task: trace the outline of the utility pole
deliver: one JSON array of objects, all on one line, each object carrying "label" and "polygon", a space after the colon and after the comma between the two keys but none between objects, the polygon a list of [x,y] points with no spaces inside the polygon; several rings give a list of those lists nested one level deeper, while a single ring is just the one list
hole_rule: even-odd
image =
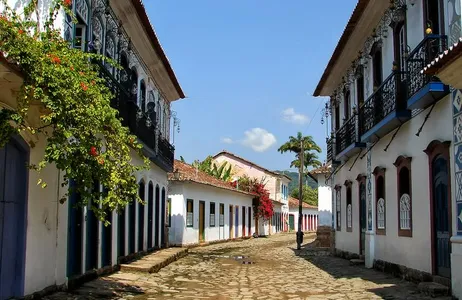
[{"label": "utility pole", "polygon": [[302,222],[302,213],[303,185],[303,179],[304,157],[304,153],[303,140],[301,141],[299,157],[300,161],[299,174],[299,210],[298,221],[297,242],[297,249],[299,250],[301,249],[301,245],[303,241]]}]

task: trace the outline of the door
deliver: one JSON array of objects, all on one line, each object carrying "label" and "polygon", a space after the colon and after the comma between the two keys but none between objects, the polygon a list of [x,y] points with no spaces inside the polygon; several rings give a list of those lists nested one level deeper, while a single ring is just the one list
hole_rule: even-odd
[{"label": "door", "polygon": [[242,227],[242,235],[243,237],[246,236],[246,208],[244,207],[242,207],[242,218],[243,222]]},{"label": "door", "polygon": [[233,238],[233,206],[230,205],[229,210],[229,237],[230,239]]},{"label": "door", "polygon": [[450,202],[449,185],[449,177],[448,162],[444,156],[440,155],[433,160],[432,166],[433,216],[433,227],[434,232],[433,239],[434,266],[437,275],[450,278],[451,270],[450,256],[451,252],[450,238],[451,234],[450,229],[450,210],[449,206]]},{"label": "door", "polygon": [[27,190],[28,182],[27,177],[28,147],[19,137],[17,141],[13,138],[4,148],[0,149],[0,299],[2,300],[15,296],[19,297],[23,295],[24,277],[25,245],[26,241],[27,203]]},{"label": "door", "polygon": [[236,206],[235,209],[235,237],[238,238],[239,236],[239,207]]},{"label": "door", "polygon": [[[94,212],[89,208],[95,204],[91,202],[87,207],[87,211],[85,219],[86,223],[86,259],[85,270],[92,270],[98,268],[98,241],[99,221],[96,216]],[[100,186],[99,182],[95,182],[93,188],[93,192],[100,193]]]},{"label": "door", "polygon": [[205,202],[201,201],[199,203],[199,242],[204,242],[205,240]]},{"label": "door", "polygon": [[135,208],[136,204],[136,200],[134,200],[128,204],[128,233],[129,239],[128,237],[129,242],[128,247],[129,245],[129,254],[132,254],[136,252],[135,245],[136,241],[135,236],[136,212]]},{"label": "door", "polygon": [[251,236],[251,207],[248,207],[248,236]]},{"label": "door", "polygon": [[291,231],[294,230],[295,230],[295,219],[293,214],[290,214],[289,217],[289,226]]},{"label": "door", "polygon": [[[140,251],[144,250],[144,221],[144,215],[145,207],[143,203],[137,202],[138,208],[138,251]],[[139,191],[138,193],[140,197],[143,201],[144,203],[145,197],[145,186],[144,182],[140,182],[139,187]]]},{"label": "door", "polygon": [[160,214],[160,189],[158,185],[156,185],[155,194],[155,215],[154,219],[155,229],[154,227],[155,232],[154,236],[155,236],[154,242],[155,244],[155,248],[160,248],[159,238],[160,238],[159,232]]},{"label": "door", "polygon": [[117,228],[118,234],[118,240],[117,244],[118,252],[118,257],[122,257],[125,256],[125,234],[126,218],[125,216],[126,212],[125,207],[118,215],[118,230]]},{"label": "door", "polygon": [[360,196],[360,227],[360,254],[363,255],[365,254],[365,237],[367,226],[367,220],[366,199],[366,186],[363,180],[360,184],[359,188]]},{"label": "door", "polygon": [[148,238],[147,236],[148,249],[154,248],[153,247],[153,214],[154,206],[153,208],[154,200],[154,190],[152,182],[149,183],[148,192]]},{"label": "door", "polygon": [[102,254],[101,252],[102,265],[103,267],[112,265],[112,218],[112,211],[108,209],[106,211],[106,220],[111,223],[107,226],[106,227],[103,223],[102,226]]},{"label": "door", "polygon": [[[67,276],[70,277],[81,274],[82,272],[82,266],[83,240],[83,210],[81,206],[75,205],[80,202],[80,195],[74,192],[69,195],[68,218],[68,237],[67,260]],[[75,182],[72,180],[70,180],[69,185],[69,190],[75,189]]]},{"label": "door", "polygon": [[166,247],[166,238],[165,231],[166,211],[167,213],[166,204],[166,192],[165,188],[162,188],[161,199],[162,208],[161,211],[162,212],[161,217],[160,223],[161,239],[161,247]]}]

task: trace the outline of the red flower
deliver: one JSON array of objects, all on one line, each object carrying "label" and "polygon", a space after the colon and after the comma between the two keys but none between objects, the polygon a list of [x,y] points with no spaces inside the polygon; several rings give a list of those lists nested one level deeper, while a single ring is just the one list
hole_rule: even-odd
[{"label": "red flower", "polygon": [[52,62],[56,64],[60,64],[61,62],[60,58],[58,56],[54,55],[52,55],[51,58]]},{"label": "red flower", "polygon": [[81,84],[80,84],[82,89],[85,91],[89,90],[88,89],[88,87],[85,83],[81,82]]},{"label": "red flower", "polygon": [[18,32],[19,34],[23,34],[25,32],[21,29],[19,29]]},{"label": "red flower", "polygon": [[63,2],[65,6],[66,6],[70,7],[72,4],[72,0],[64,0],[64,2]]},{"label": "red flower", "polygon": [[97,150],[95,146],[91,146],[90,151],[90,155],[94,156],[95,158],[98,154]]}]

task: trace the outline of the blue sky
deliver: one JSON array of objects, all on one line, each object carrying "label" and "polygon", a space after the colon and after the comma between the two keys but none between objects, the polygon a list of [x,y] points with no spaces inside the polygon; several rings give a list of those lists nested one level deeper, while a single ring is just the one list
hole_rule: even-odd
[{"label": "blue sky", "polygon": [[183,156],[189,163],[225,149],[270,169],[287,170],[294,154],[280,154],[276,149],[290,137],[300,131],[307,135],[312,135],[317,143],[324,149],[320,159],[325,160],[325,147],[326,127],[320,123],[321,110],[327,98],[312,98],[313,92],[356,4],[356,0],[316,1],[308,0],[232,0],[227,1],[207,0],[153,0],[144,2],[161,43],[188,98],[174,103],[172,107],[181,121],[179,134],[175,133],[175,157]]}]

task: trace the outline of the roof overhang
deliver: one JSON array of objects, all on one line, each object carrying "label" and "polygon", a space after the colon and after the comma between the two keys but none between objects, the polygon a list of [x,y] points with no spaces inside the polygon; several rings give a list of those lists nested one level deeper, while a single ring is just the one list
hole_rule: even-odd
[{"label": "roof overhang", "polygon": [[326,68],[314,92],[313,96],[331,96],[333,92],[340,84],[344,75],[354,60],[358,57],[358,53],[362,50],[367,38],[371,35],[374,28],[375,28],[390,5],[390,1],[378,0],[358,0],[358,2]]},{"label": "roof overhang", "polygon": [[443,83],[451,86],[457,89],[462,89],[462,38],[460,38],[458,42],[453,45],[447,50],[438,56],[429,64],[422,70],[423,73],[437,76]]},{"label": "roof overhang", "polygon": [[111,1],[111,7],[121,22],[125,30],[130,37],[135,47],[142,58],[152,76],[169,102],[185,98],[185,96],[167,57],[150,22],[144,6],[141,0],[131,0],[129,1]]}]

